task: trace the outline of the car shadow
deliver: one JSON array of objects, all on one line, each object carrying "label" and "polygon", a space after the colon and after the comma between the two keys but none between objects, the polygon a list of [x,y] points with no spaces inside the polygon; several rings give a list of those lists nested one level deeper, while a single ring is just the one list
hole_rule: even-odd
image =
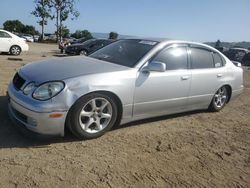
[{"label": "car shadow", "polygon": [[[29,131],[26,131],[17,127],[11,121],[8,115],[8,100],[7,96],[0,96],[0,149],[7,148],[26,148],[33,147],[31,148],[40,147],[46,147],[51,144],[56,143],[63,143],[79,141],[77,138],[68,131],[65,132],[65,137],[38,137],[32,134],[31,135]],[[159,117],[140,120],[134,122],[128,123],[124,125],[115,127],[112,131],[118,131],[116,130],[134,126],[138,126],[142,125],[146,123],[155,122],[170,119],[182,116],[186,116],[194,114],[198,112],[204,112],[202,111],[193,111],[191,112],[183,113],[172,115],[163,116]]]},{"label": "car shadow", "polygon": [[11,56],[11,54],[7,52],[0,52],[0,55],[9,56]]},{"label": "car shadow", "polygon": [[57,57],[69,57],[67,56],[69,55],[65,54],[57,53],[59,54],[55,54],[52,56]]}]

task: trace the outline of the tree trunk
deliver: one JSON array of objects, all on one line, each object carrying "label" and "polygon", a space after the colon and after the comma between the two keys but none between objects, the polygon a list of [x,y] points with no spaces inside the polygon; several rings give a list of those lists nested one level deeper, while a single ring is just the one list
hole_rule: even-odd
[{"label": "tree trunk", "polygon": [[56,41],[58,44],[59,39],[58,41],[59,37],[59,11],[57,8],[56,15],[56,26],[57,30],[56,35]]},{"label": "tree trunk", "polygon": [[42,19],[42,30],[41,41],[45,40],[44,39],[44,28],[45,22],[43,17]]},{"label": "tree trunk", "polygon": [[62,23],[61,12],[60,10],[59,19],[59,42],[63,41],[62,40]]}]

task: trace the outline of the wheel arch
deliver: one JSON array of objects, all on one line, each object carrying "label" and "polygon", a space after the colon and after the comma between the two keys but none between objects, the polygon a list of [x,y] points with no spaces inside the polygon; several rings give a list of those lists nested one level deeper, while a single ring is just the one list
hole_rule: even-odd
[{"label": "wheel arch", "polygon": [[11,48],[15,46],[19,47],[20,49],[20,54],[22,51],[22,47],[21,46],[17,44],[14,44],[10,46],[9,51],[11,54]]},{"label": "wheel arch", "polygon": [[232,93],[232,87],[228,84],[224,84],[226,85],[222,85],[226,87],[228,94],[227,104],[229,101],[230,101]]},{"label": "wheel arch", "polygon": [[114,125],[114,127],[118,126],[120,123],[122,116],[123,112],[123,108],[121,99],[113,92],[105,90],[95,90],[97,91],[92,91],[84,94],[78,98],[78,99],[74,101],[70,107],[66,116],[66,119],[64,127],[66,128],[68,123],[69,124],[70,124],[69,120],[69,116],[71,112],[72,108],[76,103],[77,101],[81,100],[81,98],[85,97],[85,96],[93,93],[97,93],[109,95],[114,98],[115,101],[117,105],[118,111],[118,116],[116,121]]}]

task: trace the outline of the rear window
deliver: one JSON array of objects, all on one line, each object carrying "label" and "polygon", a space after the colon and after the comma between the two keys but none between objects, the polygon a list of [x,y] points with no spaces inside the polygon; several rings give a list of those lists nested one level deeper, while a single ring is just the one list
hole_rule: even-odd
[{"label": "rear window", "polygon": [[213,53],[214,63],[215,68],[222,67],[224,64],[221,57],[218,53]]},{"label": "rear window", "polygon": [[8,33],[1,31],[0,32],[0,38],[11,38],[11,37]]}]

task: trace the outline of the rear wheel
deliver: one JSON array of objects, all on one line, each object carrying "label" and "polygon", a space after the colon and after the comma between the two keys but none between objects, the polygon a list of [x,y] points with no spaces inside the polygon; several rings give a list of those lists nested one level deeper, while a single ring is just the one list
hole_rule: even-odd
[{"label": "rear wheel", "polygon": [[226,86],[224,86],[219,89],[218,89],[213,98],[210,105],[209,109],[212,111],[219,111],[226,105],[229,95],[228,91],[227,90]]},{"label": "rear wheel", "polygon": [[96,138],[102,135],[106,132],[112,128],[115,123],[117,118],[118,110],[114,99],[110,96],[106,94],[98,93],[91,93],[81,98],[75,103],[70,112],[68,121],[68,125],[70,129],[74,135],[81,139],[88,138],[86,139]]},{"label": "rear wheel", "polygon": [[20,55],[21,51],[21,48],[19,46],[15,45],[11,47],[10,50],[11,55]]}]

